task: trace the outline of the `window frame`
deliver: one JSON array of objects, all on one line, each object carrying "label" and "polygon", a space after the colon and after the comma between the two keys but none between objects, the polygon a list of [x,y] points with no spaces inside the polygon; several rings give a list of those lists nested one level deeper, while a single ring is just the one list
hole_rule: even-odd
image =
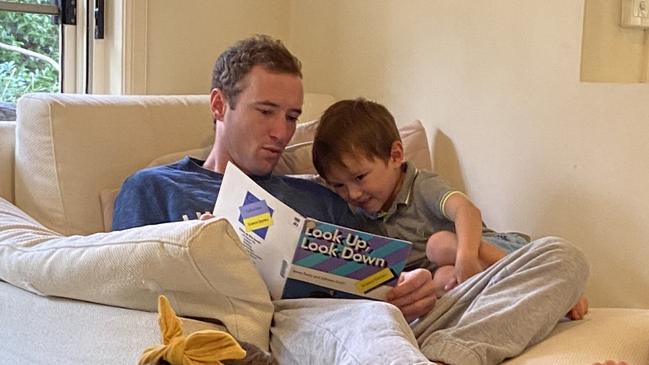
[{"label": "window frame", "polygon": [[86,88],[86,76],[85,63],[86,47],[84,46],[86,33],[85,28],[81,26],[77,26],[78,20],[85,21],[85,17],[80,17],[77,20],[77,14],[85,14],[85,10],[87,6],[87,1],[67,0],[53,0],[51,4],[34,4],[4,1],[0,0],[0,11],[4,11],[47,15],[58,17],[60,26],[59,48],[60,56],[59,64],[60,70],[59,91],[65,93],[76,93],[85,92]]}]

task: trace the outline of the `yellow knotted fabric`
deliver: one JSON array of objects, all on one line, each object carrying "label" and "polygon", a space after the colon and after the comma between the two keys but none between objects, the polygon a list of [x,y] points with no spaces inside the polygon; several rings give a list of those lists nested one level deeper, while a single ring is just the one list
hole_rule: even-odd
[{"label": "yellow knotted fabric", "polygon": [[222,360],[235,359],[242,359],[246,356],[246,352],[231,335],[223,331],[211,330],[203,330],[195,332],[186,337],[182,335],[182,323],[176,315],[167,298],[161,294],[158,302],[159,320],[162,336],[163,345],[154,346],[146,349],[140,357],[138,365],[156,364],[162,359],[173,365],[198,365],[209,364],[222,365]]}]

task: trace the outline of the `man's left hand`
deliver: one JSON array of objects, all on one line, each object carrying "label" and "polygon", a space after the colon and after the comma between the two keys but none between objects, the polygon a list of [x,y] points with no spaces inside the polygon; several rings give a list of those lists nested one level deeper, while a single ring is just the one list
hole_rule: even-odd
[{"label": "man's left hand", "polygon": [[409,322],[429,312],[434,306],[436,302],[435,290],[431,272],[426,269],[416,269],[411,271],[402,273],[397,284],[388,294],[388,302],[398,307],[401,311],[408,322]]}]

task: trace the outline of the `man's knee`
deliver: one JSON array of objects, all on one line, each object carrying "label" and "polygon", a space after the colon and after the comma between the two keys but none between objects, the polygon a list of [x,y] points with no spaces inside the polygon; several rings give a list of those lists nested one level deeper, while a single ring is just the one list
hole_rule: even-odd
[{"label": "man's knee", "polygon": [[550,236],[538,239],[530,243],[534,249],[541,251],[548,261],[555,262],[561,266],[558,274],[562,273],[573,280],[585,284],[589,276],[590,268],[587,260],[583,252],[578,248],[563,238]]}]

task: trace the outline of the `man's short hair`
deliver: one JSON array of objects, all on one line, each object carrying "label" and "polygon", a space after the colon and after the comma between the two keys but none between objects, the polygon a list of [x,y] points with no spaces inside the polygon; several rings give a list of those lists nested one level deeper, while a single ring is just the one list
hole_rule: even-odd
[{"label": "man's short hair", "polygon": [[301,78],[301,62],[286,48],[282,42],[265,35],[257,35],[240,41],[222,53],[215,62],[213,69],[211,87],[220,89],[224,94],[230,106],[235,108],[237,95],[242,91],[244,86],[240,82],[250,71],[256,65],[262,66],[268,71],[295,75]]},{"label": "man's short hair", "polygon": [[342,161],[344,157],[355,156],[363,157],[370,160],[377,158],[387,162],[390,157],[393,143],[401,140],[394,118],[388,110],[383,105],[361,98],[350,100],[342,100],[330,106],[322,115],[314,137],[312,156],[314,167],[324,179],[332,166],[346,167]]}]

